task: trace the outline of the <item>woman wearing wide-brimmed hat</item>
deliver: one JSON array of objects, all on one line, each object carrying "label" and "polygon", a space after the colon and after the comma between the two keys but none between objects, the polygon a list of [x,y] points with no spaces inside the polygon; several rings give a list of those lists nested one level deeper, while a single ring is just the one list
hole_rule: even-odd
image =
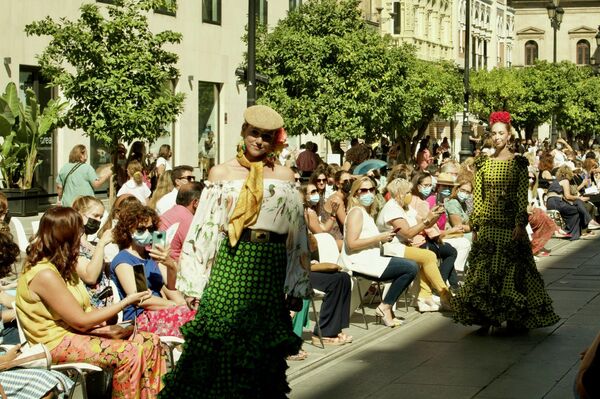
[{"label": "woman wearing wide-brimmed hat", "polygon": [[201,298],[196,318],[182,327],[185,342],[182,355],[172,372],[165,377],[166,385],[160,396],[164,398],[258,398],[284,397],[289,390],[286,380],[286,357],[298,353],[302,340],[293,333],[285,297],[308,297],[311,291],[309,280],[309,257],[303,207],[292,170],[276,164],[277,152],[286,140],[282,117],[270,107],[258,105],[246,109],[241,131],[242,139],[236,157],[210,169],[208,180],[182,250],[176,287],[188,296]]}]

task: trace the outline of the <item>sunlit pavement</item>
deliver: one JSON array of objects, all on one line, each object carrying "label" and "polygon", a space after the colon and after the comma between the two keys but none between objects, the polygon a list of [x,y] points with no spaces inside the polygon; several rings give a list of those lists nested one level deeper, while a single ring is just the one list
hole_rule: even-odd
[{"label": "sunlit pavement", "polygon": [[589,345],[600,329],[600,239],[572,241],[552,240],[546,247],[552,250],[551,256],[543,259],[537,263],[561,320],[552,327],[534,330],[522,335],[510,335],[503,329],[484,335],[476,334],[477,328],[455,324],[449,316],[439,313],[418,314],[411,307],[407,315],[401,306],[395,314],[408,318],[404,326],[392,329],[376,325],[372,308],[368,317],[370,329],[366,331],[359,313],[355,314],[347,333],[354,336],[355,342],[339,347],[316,348],[310,342],[310,332],[306,331],[304,349],[309,352],[308,360],[289,362],[288,379],[292,389],[290,397],[294,399],[311,398],[445,398],[507,399],[512,398],[571,398],[573,382],[579,363],[579,353]]}]

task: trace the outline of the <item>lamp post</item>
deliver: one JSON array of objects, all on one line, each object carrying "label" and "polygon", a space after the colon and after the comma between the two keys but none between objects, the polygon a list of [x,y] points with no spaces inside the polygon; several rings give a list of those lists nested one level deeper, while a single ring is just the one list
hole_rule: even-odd
[{"label": "lamp post", "polygon": [[248,34],[247,38],[248,42],[247,67],[247,106],[249,107],[255,105],[256,101],[256,67],[255,63],[256,43],[256,0],[248,0]]},{"label": "lamp post", "polygon": [[469,76],[470,60],[469,56],[470,52],[470,41],[471,21],[470,4],[471,0],[466,0],[465,14],[465,26],[464,59],[464,73],[463,77],[464,89],[464,97],[463,116],[461,140],[461,149],[459,153],[460,161],[462,162],[472,155],[470,141],[471,131],[471,127],[468,116],[469,108],[469,94],[470,90],[469,83]]},{"label": "lamp post", "polygon": [[599,73],[600,55],[600,27],[599,25],[597,34],[595,35],[595,39],[597,46],[593,54],[590,58],[590,63],[593,69],[594,74],[596,75]]},{"label": "lamp post", "polygon": [[[559,6],[559,0],[552,0],[546,7],[553,31],[553,63],[556,64],[557,60],[557,32],[560,28],[561,23],[563,18],[564,12],[563,8]],[[558,137],[556,123],[556,110],[553,110],[552,116],[551,129],[551,145],[554,146],[556,142]]]}]

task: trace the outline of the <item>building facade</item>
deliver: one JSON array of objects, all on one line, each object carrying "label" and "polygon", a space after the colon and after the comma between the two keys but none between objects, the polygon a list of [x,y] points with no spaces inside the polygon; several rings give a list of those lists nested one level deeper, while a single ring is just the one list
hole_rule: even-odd
[{"label": "building facade", "polygon": [[[170,143],[174,151],[173,164],[187,164],[198,168],[196,175],[201,176],[205,174],[203,158],[213,157],[213,162],[220,162],[234,155],[236,145],[240,139],[240,129],[246,104],[246,87],[238,81],[234,71],[242,62],[246,47],[242,40],[247,22],[247,3],[236,0],[200,0],[196,1],[178,1],[176,13],[167,13],[157,10],[149,14],[150,28],[156,32],[167,30],[179,32],[183,35],[182,42],[169,48],[180,56],[177,65],[181,75],[178,81],[174,83],[173,90],[186,94],[184,109],[177,122],[169,127],[170,133],[150,146],[150,151],[156,154],[161,144]],[[3,11],[0,15],[0,24],[4,38],[11,38],[0,42],[0,54],[4,63],[0,73],[0,86],[3,90],[9,81],[16,82],[23,96],[26,88],[34,88],[43,104],[51,98],[61,96],[59,91],[45,88],[46,82],[40,72],[36,58],[50,41],[48,37],[27,36],[24,31],[25,24],[51,16],[54,20],[64,17],[72,21],[78,18],[82,0],[57,0],[53,1],[31,0],[2,0]],[[90,151],[90,160],[93,166],[108,162],[110,158],[107,148],[85,136],[84,132],[61,128],[44,140],[39,151],[43,163],[36,174],[36,182],[48,192],[55,192],[54,180],[60,167],[67,162],[70,149],[76,144],[85,144]],[[299,5],[301,0],[275,1],[257,0],[260,22],[272,25],[287,14],[288,10]],[[110,0],[96,2],[102,7]],[[209,140],[210,132],[214,132],[214,140]]]}]

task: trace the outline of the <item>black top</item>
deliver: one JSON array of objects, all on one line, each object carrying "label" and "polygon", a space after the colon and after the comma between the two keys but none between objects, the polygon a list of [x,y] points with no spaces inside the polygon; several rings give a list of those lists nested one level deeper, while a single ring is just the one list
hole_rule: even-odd
[{"label": "black top", "polygon": [[542,175],[543,171],[539,171],[538,176],[538,187],[544,189],[548,189],[550,185],[550,184],[554,179],[553,180],[549,180],[542,177]]}]

